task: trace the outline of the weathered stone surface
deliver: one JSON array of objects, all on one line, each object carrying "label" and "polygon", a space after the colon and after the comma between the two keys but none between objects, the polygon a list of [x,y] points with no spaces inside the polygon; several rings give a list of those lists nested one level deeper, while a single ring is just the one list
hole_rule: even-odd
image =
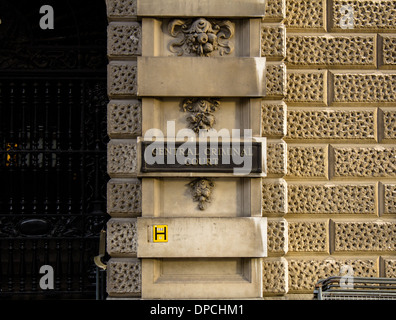
[{"label": "weathered stone surface", "polygon": [[113,257],[117,255],[123,255],[136,256],[137,250],[137,219],[127,219],[111,218],[107,223],[107,253]]},{"label": "weathered stone surface", "polygon": [[353,11],[354,21],[353,28],[356,29],[368,30],[379,29],[383,30],[396,29],[396,22],[394,18],[396,14],[396,1],[392,0],[333,0],[333,12],[332,23],[334,29],[341,29],[340,23],[342,16],[340,10],[342,6],[350,6]]},{"label": "weathered stone surface", "polygon": [[289,108],[287,115],[287,138],[294,139],[366,139],[375,140],[375,110],[366,109],[362,110],[344,110],[324,109],[326,110],[310,109],[302,110]]},{"label": "weathered stone surface", "polygon": [[327,76],[326,72],[322,70],[314,71],[305,71],[289,70],[287,73],[287,91],[285,99],[287,103],[306,103],[310,102],[315,103],[321,105],[325,105],[327,102],[327,92],[326,90]]},{"label": "weathered stone surface", "polygon": [[376,191],[376,187],[374,183],[368,184],[313,184],[315,185],[294,183],[288,182],[288,213],[291,214],[363,214],[374,214],[376,209],[375,203]]},{"label": "weathered stone surface", "polygon": [[334,90],[333,95],[333,101],[336,102],[396,102],[396,73],[391,73],[380,72],[376,73],[334,73],[332,77],[333,81],[332,85]]},{"label": "weathered stone surface", "polygon": [[263,291],[264,295],[273,294],[286,294],[288,291],[288,261],[284,258],[267,258],[263,260]]},{"label": "weathered stone surface", "polygon": [[382,55],[381,56],[381,65],[390,66],[395,66],[396,64],[396,57],[394,53],[395,53],[396,49],[396,36],[394,35],[388,35],[382,34],[384,35],[381,35],[382,44],[381,51]]},{"label": "weathered stone surface", "polygon": [[384,213],[387,214],[396,214],[396,184],[385,184],[384,187]]},{"label": "weathered stone surface", "polygon": [[262,179],[262,210],[263,214],[270,213],[283,214],[287,213],[287,185],[286,181],[282,179],[276,180]]},{"label": "weathered stone surface", "polygon": [[392,258],[385,258],[384,261],[385,277],[390,278],[396,278],[396,259]]},{"label": "weathered stone surface", "polygon": [[284,141],[267,141],[267,175],[286,175],[286,164],[287,146]]},{"label": "weathered stone surface", "polygon": [[139,170],[138,165],[137,144],[136,140],[130,140],[124,139],[120,140],[112,139],[108,144],[108,158],[107,173],[112,177],[122,176],[120,177],[133,177],[137,176]]},{"label": "weathered stone surface", "polygon": [[264,16],[265,21],[280,21],[284,19],[286,15],[286,0],[267,0],[266,3],[266,11],[265,18]]},{"label": "weathered stone surface", "polygon": [[355,66],[376,66],[376,36],[368,35],[349,36],[343,35],[342,36],[336,35],[293,35],[287,35],[287,41],[286,64],[294,66],[343,66],[348,65]]},{"label": "weathered stone surface", "polygon": [[136,56],[141,55],[142,49],[142,28],[140,23],[136,22],[111,22],[108,27],[107,34],[108,44],[107,42],[108,50],[108,55],[111,57],[125,57]]},{"label": "weathered stone surface", "polygon": [[136,62],[116,62],[112,61],[108,66],[108,93],[110,97],[118,97],[120,98],[125,97],[136,96],[138,88],[137,87],[137,67]]},{"label": "weathered stone surface", "polygon": [[122,295],[125,296],[141,296],[141,263],[139,259],[122,259],[118,258],[116,259],[110,259],[107,265],[107,291],[110,296]]},{"label": "weathered stone surface", "polygon": [[110,215],[135,216],[141,215],[142,209],[142,197],[141,182],[136,179],[112,179],[108,182],[107,189],[107,211]]},{"label": "weathered stone surface", "polygon": [[337,177],[390,177],[396,176],[396,147],[384,145],[380,146],[366,147],[334,147],[334,175]]},{"label": "weathered stone surface", "polygon": [[283,59],[286,55],[286,30],[284,25],[264,25],[264,23],[261,27],[261,56],[269,58],[274,58]]},{"label": "weathered stone surface", "polygon": [[288,229],[289,237],[289,252],[329,252],[328,235],[328,221],[323,220],[321,221],[288,221],[289,231]]},{"label": "weathered stone surface", "polygon": [[107,121],[108,135],[112,138],[135,138],[142,135],[142,103],[137,100],[121,100],[123,101],[112,100],[108,105]]},{"label": "weathered stone surface", "polygon": [[273,97],[282,98],[285,96],[287,87],[286,84],[287,79],[286,70],[286,65],[283,63],[268,63],[266,69],[266,97]]},{"label": "weathered stone surface", "polygon": [[319,177],[326,178],[328,177],[327,163],[328,155],[328,145],[318,145],[314,146],[310,145],[307,146],[303,145],[292,145],[288,144],[287,149],[288,153],[287,166],[287,175],[290,176],[304,178],[315,178]]},{"label": "weathered stone surface", "polygon": [[385,251],[394,252],[396,248],[396,243],[395,239],[396,233],[396,223],[383,221],[377,222],[365,221],[367,222],[348,222],[340,221],[335,223],[335,252],[354,251]]},{"label": "weathered stone surface", "polygon": [[384,130],[383,138],[386,139],[393,140],[391,139],[396,139],[396,109],[384,109],[386,108],[382,109],[383,120]]},{"label": "weathered stone surface", "polygon": [[286,18],[285,23],[288,28],[305,29],[310,29],[323,30],[325,22],[325,9],[326,7],[325,0],[312,0],[308,1],[302,0],[294,0],[290,1],[287,1],[286,12]]},{"label": "weathered stone surface", "polygon": [[288,258],[289,284],[290,292],[303,292],[312,293],[314,287],[318,280],[332,276],[339,275],[341,266],[345,265],[353,267],[354,272],[354,276],[363,277],[378,277],[377,263],[376,259],[356,259],[352,258],[340,259],[341,258],[333,259],[312,259]]},{"label": "weathered stone surface", "polygon": [[137,1],[139,0],[106,0],[107,8],[107,13],[108,17],[113,18],[134,18],[136,17],[137,9]]},{"label": "weathered stone surface", "polygon": [[262,136],[266,137],[270,137],[277,136],[282,137],[286,135],[287,111],[287,107],[285,103],[280,101],[276,101],[272,102],[262,101],[261,105],[262,111],[262,119],[261,123],[262,129]]},{"label": "weathered stone surface", "polygon": [[269,255],[285,255],[288,251],[288,223],[286,219],[281,218],[281,219],[272,218],[267,220],[268,223],[267,230],[268,251]]}]

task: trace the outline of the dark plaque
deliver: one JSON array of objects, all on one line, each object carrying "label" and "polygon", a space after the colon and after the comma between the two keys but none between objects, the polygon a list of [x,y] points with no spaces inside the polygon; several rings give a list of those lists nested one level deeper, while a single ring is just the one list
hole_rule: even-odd
[{"label": "dark plaque", "polygon": [[204,144],[197,142],[165,142],[156,143],[150,142],[142,142],[142,161],[141,172],[145,173],[152,172],[182,172],[225,173],[234,173],[234,169],[242,169],[247,170],[246,174],[251,173],[262,173],[262,142],[253,142],[246,144],[219,143],[216,147],[211,146],[210,143]]}]

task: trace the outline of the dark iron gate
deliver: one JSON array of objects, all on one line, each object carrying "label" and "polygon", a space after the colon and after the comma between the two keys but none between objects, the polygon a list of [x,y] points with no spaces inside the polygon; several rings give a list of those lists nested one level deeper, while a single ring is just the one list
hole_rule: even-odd
[{"label": "dark iron gate", "polygon": [[[96,268],[92,258],[98,254],[100,232],[106,221],[106,184],[108,180],[106,172],[106,107],[107,103],[106,86],[106,33],[107,23],[105,1],[91,0],[36,1],[28,0],[1,0],[0,5],[0,234],[0,299],[39,298],[81,298],[96,299]],[[39,12],[41,5],[53,5],[55,22],[54,29],[41,30],[39,23],[42,16]],[[40,285],[40,268],[43,264],[51,266],[54,271],[54,289],[43,290]]]}]

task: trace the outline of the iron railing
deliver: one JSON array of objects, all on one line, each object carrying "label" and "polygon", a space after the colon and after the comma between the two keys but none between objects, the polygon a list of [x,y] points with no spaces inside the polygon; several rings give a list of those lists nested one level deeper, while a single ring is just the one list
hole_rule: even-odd
[{"label": "iron railing", "polygon": [[357,277],[349,278],[352,282],[346,284],[342,282],[346,277],[334,276],[318,281],[314,290],[314,299],[317,300],[396,300],[396,279],[388,278],[371,278]]}]

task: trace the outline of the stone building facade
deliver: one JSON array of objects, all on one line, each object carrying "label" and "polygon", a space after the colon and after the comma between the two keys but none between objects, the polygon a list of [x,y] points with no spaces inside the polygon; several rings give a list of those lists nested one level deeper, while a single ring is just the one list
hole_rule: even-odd
[{"label": "stone building facade", "polygon": [[[108,200],[107,251],[111,257],[107,267],[107,291],[110,298],[231,298],[310,299],[317,280],[339,274],[342,265],[352,266],[355,276],[396,277],[396,125],[396,0],[288,0],[200,1],[201,7],[188,0],[162,1],[163,5],[147,0],[106,0],[108,19],[108,93],[110,100],[108,107],[108,173],[111,178],[107,188]],[[214,183],[212,203],[204,210],[200,210],[185,186],[200,174],[141,174],[140,141],[148,129],[157,128],[166,131],[166,120],[176,120],[176,131],[190,126],[180,104],[188,97],[221,97],[219,109],[214,112],[216,130],[227,128],[252,129],[254,139],[266,138],[266,169],[264,174],[238,178],[223,174],[203,176]],[[222,254],[199,256],[160,255],[143,257],[139,252],[146,244],[142,241],[139,222],[152,218],[169,226],[184,217],[187,224],[199,223],[218,216],[231,228],[246,224],[246,234],[256,222],[266,221],[266,252],[240,253],[232,257]],[[206,33],[204,42],[198,47],[189,46],[188,41],[180,42],[194,23],[209,23],[216,31]],[[265,65],[265,82],[257,81],[257,64]]]}]

